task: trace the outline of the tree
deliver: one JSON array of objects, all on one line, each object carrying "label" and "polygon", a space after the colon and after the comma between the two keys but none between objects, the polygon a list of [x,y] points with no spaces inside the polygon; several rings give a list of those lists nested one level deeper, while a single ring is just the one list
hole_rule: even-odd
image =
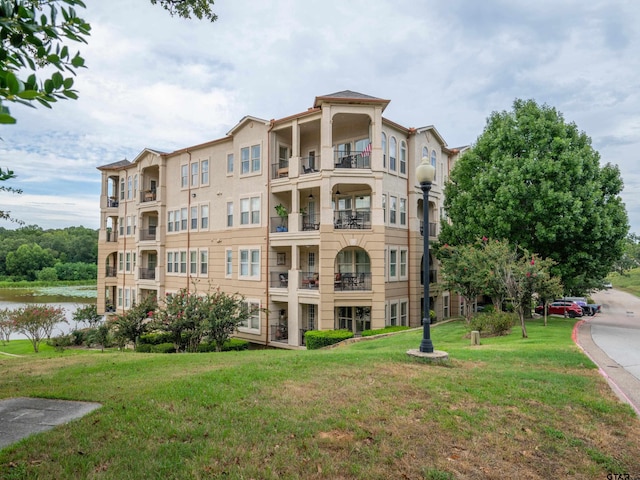
[{"label": "tree", "polygon": [[[85,67],[85,61],[79,52],[71,53],[68,43],[86,44],[91,28],[89,23],[77,15],[76,8],[87,8],[82,0],[1,0],[0,5],[0,124],[12,124],[16,122],[5,103],[12,102],[34,107],[37,103],[49,108],[60,99],[76,99],[78,92],[73,89],[75,75],[78,70]],[[213,22],[218,18],[212,11],[213,0],[151,0],[151,4],[159,4],[171,14],[186,18],[207,18]]]},{"label": "tree", "polygon": [[236,330],[239,325],[247,321],[254,312],[250,311],[243,297],[239,295],[229,295],[219,289],[207,295],[206,299],[207,319],[207,332],[210,339],[215,344],[217,353],[222,351],[223,345]]},{"label": "tree", "polygon": [[[11,169],[4,170],[0,167],[0,181],[4,181],[17,177]],[[0,210],[0,219],[14,222],[20,224],[25,223],[20,220],[15,219],[10,216],[10,211]],[[17,194],[21,194],[23,190],[17,189],[12,188],[14,187],[9,187],[2,185],[0,187],[0,191],[8,192]],[[0,102],[0,117],[2,111]]]},{"label": "tree", "polygon": [[54,266],[55,260],[50,251],[42,249],[39,245],[32,243],[22,245],[14,252],[8,252],[6,259],[6,271],[11,275],[22,277],[33,282],[37,277],[37,272],[46,267]]},{"label": "tree", "polygon": [[104,316],[98,314],[96,304],[87,304],[82,306],[77,307],[72,316],[73,320],[77,323],[87,323],[90,328],[95,328],[100,323]]},{"label": "tree", "polygon": [[622,256],[614,263],[612,270],[613,271],[625,276],[627,271],[640,266],[640,237],[634,233],[630,233],[627,237],[624,244]]},{"label": "tree", "polygon": [[548,319],[547,308],[549,302],[561,296],[564,290],[564,287],[561,282],[559,277],[546,274],[540,277],[537,284],[536,293],[543,306],[543,311],[544,325],[547,326],[547,317]]},{"label": "tree", "polygon": [[150,297],[146,297],[138,304],[133,305],[129,310],[122,314],[117,315],[111,321],[109,327],[113,328],[115,334],[123,346],[128,341],[133,344],[135,351],[139,337],[147,331],[157,306],[156,298]]},{"label": "tree", "polygon": [[533,100],[515,100],[512,112],[493,112],[475,145],[457,161],[446,184],[444,205],[451,223],[444,223],[439,241],[453,246],[473,243],[478,237],[504,238],[544,258],[552,258],[556,263],[552,272],[559,275],[568,292],[581,293],[598,285],[621,255],[628,226],[626,210],[619,195],[623,186],[618,167],[610,164],[600,167],[598,153],[592,148],[590,138],[571,123],[566,123],[560,113],[547,105],[540,106]]},{"label": "tree", "polygon": [[11,333],[15,332],[15,324],[13,320],[10,315],[10,309],[0,309],[0,341],[3,345],[9,342]]},{"label": "tree", "polygon": [[67,323],[65,316],[65,310],[60,307],[54,307],[46,305],[32,305],[12,310],[10,316],[15,326],[15,331],[24,335],[31,341],[35,353],[39,353],[39,346],[42,340],[46,338],[50,338],[55,325],[59,323]]},{"label": "tree", "polygon": [[204,308],[204,298],[185,289],[181,289],[178,293],[171,295],[167,295],[164,307],[155,313],[154,318],[153,327],[162,330],[171,334],[177,352],[181,351],[196,352],[201,341],[205,334],[205,318],[206,312]]}]

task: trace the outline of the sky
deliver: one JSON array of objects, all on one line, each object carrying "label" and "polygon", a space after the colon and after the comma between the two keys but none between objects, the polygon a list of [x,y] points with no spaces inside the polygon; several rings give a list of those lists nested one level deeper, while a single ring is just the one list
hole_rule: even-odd
[{"label": "sky", "polygon": [[[18,124],[0,127],[0,166],[11,169],[19,176],[6,184],[23,190],[21,196],[0,191],[0,210],[9,210],[13,217],[46,229],[72,226],[99,227],[100,173],[96,167],[124,159],[132,160],[145,148],[171,151],[223,137],[246,114],[265,119],[280,118],[307,110],[316,97],[347,89],[392,101],[383,116],[406,127],[435,126],[450,147],[472,145],[481,133],[491,112],[511,110],[515,98],[528,99],[554,107],[591,138],[593,147],[601,154],[601,164],[618,164],[625,187],[622,195],[629,217],[630,231],[640,234],[640,29],[640,3],[635,0],[519,0],[348,0],[217,0],[213,9],[220,18],[215,22],[171,18],[166,11],[146,0],[84,0],[88,8],[76,10],[93,26],[87,45],[74,44],[72,50],[80,50],[88,68],[79,71],[74,84],[80,99],[59,102],[51,109],[10,106]],[[0,226],[13,229],[17,225],[0,220]]]}]

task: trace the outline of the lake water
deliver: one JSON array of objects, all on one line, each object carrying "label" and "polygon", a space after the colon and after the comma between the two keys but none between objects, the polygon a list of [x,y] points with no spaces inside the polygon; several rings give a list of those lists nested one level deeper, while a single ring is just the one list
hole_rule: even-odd
[{"label": "lake water", "polygon": [[[56,336],[68,333],[76,328],[76,322],[72,320],[73,314],[77,308],[89,304],[95,304],[97,296],[95,287],[75,287],[57,287],[14,289],[0,289],[0,308],[5,309],[5,308],[14,309],[35,304],[45,304],[64,309],[66,319],[68,323],[60,323],[55,326],[53,330],[52,336]],[[10,339],[25,339],[25,336],[14,332],[11,334]]]}]

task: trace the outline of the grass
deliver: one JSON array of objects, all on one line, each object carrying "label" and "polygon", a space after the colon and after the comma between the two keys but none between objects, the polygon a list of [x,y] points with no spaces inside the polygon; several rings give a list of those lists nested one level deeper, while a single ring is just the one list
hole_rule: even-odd
[{"label": "grass", "polygon": [[624,276],[616,273],[610,274],[607,278],[612,284],[614,288],[619,289],[640,297],[640,268],[636,268],[626,272]]},{"label": "grass", "polygon": [[49,479],[72,478],[111,479],[193,479],[216,478],[241,479],[385,479],[566,478],[579,479],[606,478],[607,473],[640,473],[640,423],[629,406],[618,401],[595,367],[571,341],[572,320],[553,317],[546,328],[537,319],[528,323],[529,339],[522,339],[517,328],[508,336],[482,339],[482,346],[471,347],[463,324],[454,322],[433,327],[432,337],[437,349],[447,351],[452,359],[448,365],[428,365],[405,354],[420,344],[421,329],[326,350],[306,351],[260,350],[214,354],[141,354],[130,352],[83,353],[45,351],[20,357],[0,357],[1,384],[0,397],[33,396],[102,402],[103,407],[83,418],[0,450],[0,479]]}]

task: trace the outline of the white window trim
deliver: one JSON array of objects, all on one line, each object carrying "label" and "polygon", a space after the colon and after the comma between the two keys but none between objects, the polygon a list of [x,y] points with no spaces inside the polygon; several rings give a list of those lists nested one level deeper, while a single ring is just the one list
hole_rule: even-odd
[{"label": "white window trim", "polygon": [[[399,277],[399,248],[395,246],[390,246],[388,250],[389,250],[388,259],[388,271],[389,281],[398,281]],[[395,252],[395,276],[392,272],[392,252]]]},{"label": "white window trim", "polygon": [[233,250],[232,248],[228,248],[226,249],[225,250],[225,278],[232,278],[233,274]]},{"label": "white window trim", "polygon": [[[262,251],[260,246],[255,245],[253,246],[242,246],[238,247],[237,259],[238,265],[238,280],[255,281],[260,281],[261,276],[262,256]],[[258,275],[251,275],[251,253],[257,250],[259,256],[258,267]],[[241,256],[243,251],[247,251],[248,255],[247,263],[248,271],[248,275],[242,275],[241,266]]]},{"label": "white window trim", "polygon": [[244,303],[250,306],[253,304],[257,304],[258,308],[258,324],[257,328],[253,328],[244,326],[238,326],[238,331],[241,332],[253,334],[260,334],[261,330],[262,320],[262,312],[260,306],[260,300],[253,298],[248,298],[244,300]]}]

